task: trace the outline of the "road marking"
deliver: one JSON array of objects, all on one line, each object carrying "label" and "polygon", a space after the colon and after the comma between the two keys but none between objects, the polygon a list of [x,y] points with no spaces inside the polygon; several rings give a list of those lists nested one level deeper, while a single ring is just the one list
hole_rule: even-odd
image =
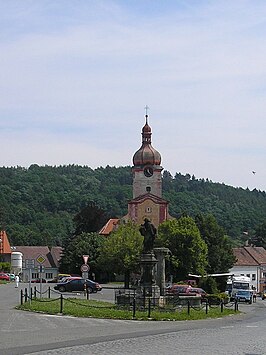
[{"label": "road marking", "polygon": [[257,328],[259,326],[253,325],[248,325],[245,327],[250,328]]},{"label": "road marking", "polygon": [[234,326],[223,326],[220,328],[225,329],[234,328]]}]

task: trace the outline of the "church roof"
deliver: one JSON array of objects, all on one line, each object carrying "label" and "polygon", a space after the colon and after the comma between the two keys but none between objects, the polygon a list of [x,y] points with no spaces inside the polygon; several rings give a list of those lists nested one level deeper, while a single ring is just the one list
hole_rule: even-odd
[{"label": "church roof", "polygon": [[134,166],[155,165],[160,165],[161,163],[161,156],[159,152],[155,149],[152,147],[151,140],[151,134],[152,136],[151,128],[148,124],[148,115],[146,115],[146,122],[143,128],[142,129],[142,145],[139,150],[136,151],[133,157],[133,164]]},{"label": "church roof", "polygon": [[167,204],[170,202],[160,197],[150,193],[146,193],[142,195],[140,195],[138,196],[128,202],[129,204],[140,203],[145,200],[149,199],[156,203],[160,204],[161,203],[165,204],[166,202]]}]

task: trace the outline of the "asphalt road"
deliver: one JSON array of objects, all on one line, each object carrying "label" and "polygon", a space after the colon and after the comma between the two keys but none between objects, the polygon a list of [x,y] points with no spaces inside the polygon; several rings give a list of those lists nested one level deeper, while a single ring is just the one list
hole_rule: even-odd
[{"label": "asphalt road", "polygon": [[[15,289],[14,284],[0,285],[0,355],[11,355],[32,354],[45,355],[100,354],[116,355],[133,354],[158,354],[162,355],[185,354],[201,355],[224,354],[266,355],[266,302],[258,299],[256,304],[239,306],[243,314],[224,318],[196,321],[164,322],[156,322],[132,321],[66,317],[62,316],[53,316],[15,310],[14,306],[18,305],[20,298],[20,289]],[[113,291],[105,290],[100,294],[91,296],[103,299],[112,298]],[[19,286],[25,288],[25,284]]]}]

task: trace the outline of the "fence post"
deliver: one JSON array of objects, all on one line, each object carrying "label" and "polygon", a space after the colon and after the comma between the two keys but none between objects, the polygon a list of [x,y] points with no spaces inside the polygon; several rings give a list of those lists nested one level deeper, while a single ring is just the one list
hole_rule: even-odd
[{"label": "fence post", "polygon": [[34,298],[37,298],[37,290],[35,285],[34,288]]},{"label": "fence post", "polygon": [[190,301],[188,300],[187,308],[188,314],[189,316],[190,314]]},{"label": "fence post", "polygon": [[206,304],[205,313],[208,314],[208,308],[209,304],[207,300]]},{"label": "fence post", "polygon": [[133,318],[135,318],[136,314],[136,300],[135,295],[134,293],[133,302]]},{"label": "fence post", "polygon": [[60,298],[60,313],[63,313],[63,296],[61,293]]},{"label": "fence post", "polygon": [[86,299],[89,300],[89,290],[87,286],[86,291]]},{"label": "fence post", "polygon": [[31,286],[30,291],[30,298],[32,301],[33,295],[33,291]]},{"label": "fence post", "polygon": [[223,313],[223,309],[224,305],[223,300],[221,300],[221,313]]},{"label": "fence post", "polygon": [[51,296],[51,289],[49,285],[48,290],[48,297],[50,300]]},{"label": "fence post", "polygon": [[235,313],[238,309],[238,303],[236,298],[235,300],[234,309]]},{"label": "fence post", "polygon": [[28,296],[27,292],[27,288],[25,288],[25,302],[27,302]]},{"label": "fence post", "polygon": [[21,288],[20,295],[20,300],[22,306],[23,304],[23,291]]},{"label": "fence post", "polygon": [[150,318],[151,314],[151,297],[149,297],[148,300],[148,318]]}]

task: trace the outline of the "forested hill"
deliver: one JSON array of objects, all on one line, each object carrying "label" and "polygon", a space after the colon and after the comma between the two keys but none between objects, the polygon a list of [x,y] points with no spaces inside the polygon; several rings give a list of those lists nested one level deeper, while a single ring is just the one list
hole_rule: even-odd
[{"label": "forested hill", "polygon": [[[132,197],[132,176],[130,167],[102,167],[95,169],[74,165],[56,167],[32,165],[28,168],[17,167],[13,168],[0,167],[0,196],[1,200],[0,211],[0,228],[6,230],[13,245],[60,245],[64,239],[74,232],[73,217],[93,200],[99,207],[106,211],[109,217],[121,217],[127,213],[127,203]],[[255,227],[266,220],[266,196],[265,192],[232,187],[202,179],[198,180],[194,176],[177,174],[173,178],[168,171],[164,171],[163,178],[163,195],[170,203],[169,209],[171,215],[177,217],[183,214],[194,216],[199,213],[210,213],[214,215],[220,225],[224,227],[227,234],[236,240],[240,238],[243,231],[252,233]]]}]

